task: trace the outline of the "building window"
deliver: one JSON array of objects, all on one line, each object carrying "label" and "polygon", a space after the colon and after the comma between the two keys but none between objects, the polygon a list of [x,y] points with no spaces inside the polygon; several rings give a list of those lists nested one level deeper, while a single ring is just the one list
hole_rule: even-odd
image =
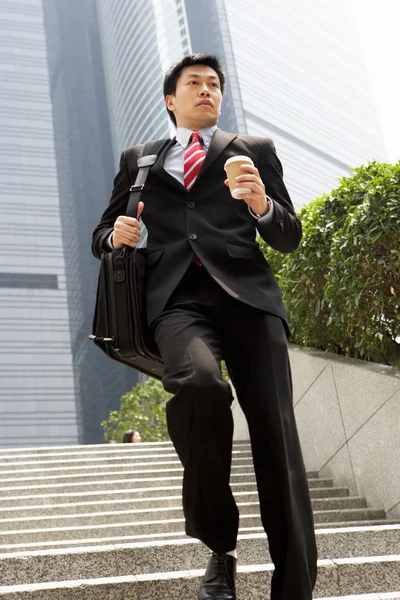
[{"label": "building window", "polygon": [[12,273],[0,273],[0,288],[14,288],[37,289],[58,289],[58,275],[36,274]]}]

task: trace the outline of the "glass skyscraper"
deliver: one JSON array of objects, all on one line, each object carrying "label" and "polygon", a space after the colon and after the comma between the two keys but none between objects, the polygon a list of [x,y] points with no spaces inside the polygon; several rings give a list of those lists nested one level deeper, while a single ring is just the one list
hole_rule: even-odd
[{"label": "glass skyscraper", "polygon": [[251,5],[245,0],[0,0],[0,229],[0,324],[1,346],[0,385],[1,435],[4,445],[71,443],[94,443],[102,441],[101,420],[119,406],[119,397],[143,378],[138,373],[108,359],[89,341],[99,264],[90,253],[91,234],[110,197],[121,151],[132,145],[175,134],[166,110],[162,93],[163,75],[170,65],[192,51],[219,55],[229,77],[219,127],[228,131],[273,138],[284,167],[285,179],[296,208],[336,186],[338,177],[349,174],[349,168],[373,159],[387,158],[349,0],[264,0]]},{"label": "glass skyscraper", "polygon": [[227,71],[228,87],[223,103],[220,127],[229,131],[273,138],[284,166],[285,179],[297,208],[336,186],[338,177],[349,174],[349,169],[373,158],[386,159],[386,153],[349,0],[326,2],[319,0],[266,0],[250,5],[244,0],[97,0],[100,16],[100,25],[109,104],[112,120],[114,159],[116,163],[122,149],[130,145],[166,136],[171,131],[161,92],[163,74],[170,64],[190,52],[214,53],[220,57]]},{"label": "glass skyscraper", "polygon": [[335,0],[331,2],[316,0],[265,0],[257,3],[253,12],[245,0],[225,0],[226,14],[232,42],[233,57],[237,70],[247,131],[251,135],[271,136],[274,140],[284,166],[286,181],[296,205],[301,205],[337,186],[337,177],[348,174],[348,169],[371,159],[386,159],[386,152],[363,56],[349,0]]},{"label": "glass skyscraper", "polygon": [[102,353],[87,337],[91,333],[99,264],[90,251],[92,233],[111,194],[113,179],[115,173],[109,116],[100,43],[96,4],[94,0],[43,0],[53,111],[54,134],[61,216],[61,234],[65,251],[66,280],[79,438],[80,443],[96,443],[104,441],[100,424],[112,410],[118,409],[121,396],[132,388],[141,377],[136,371],[111,360]]},{"label": "glass skyscraper", "polygon": [[164,72],[172,62],[179,60],[190,49],[184,4],[181,0],[123,0],[117,2],[112,0],[97,0],[106,85],[116,165],[121,151],[129,146],[151,139],[161,139],[169,136],[170,130],[162,93],[162,82]]},{"label": "glass skyscraper", "polygon": [[62,240],[50,93],[42,2],[38,0],[0,0],[0,339],[0,445],[4,447],[77,443],[78,437],[67,298],[65,264]]}]

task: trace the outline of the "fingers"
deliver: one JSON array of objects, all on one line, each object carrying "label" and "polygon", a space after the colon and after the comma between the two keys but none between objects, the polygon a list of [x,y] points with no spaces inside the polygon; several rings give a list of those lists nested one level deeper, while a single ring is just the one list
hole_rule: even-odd
[{"label": "fingers", "polygon": [[[113,243],[116,248],[119,248],[125,245],[132,247],[136,246],[140,238],[140,224],[137,219],[125,216],[119,216],[115,222],[113,236]],[[142,206],[140,211],[144,210]],[[138,214],[139,214],[140,208],[139,206]]]},{"label": "fingers", "polygon": [[245,175],[241,175],[235,178],[236,182],[241,183],[248,182],[252,182],[256,183],[261,186],[263,186],[264,185],[260,178],[258,174],[250,174],[250,173]]},{"label": "fingers", "polygon": [[138,208],[137,219],[138,221],[142,213],[144,208],[144,204],[143,202],[139,202]]},{"label": "fingers", "polygon": [[115,222],[115,225],[125,223],[131,225],[135,225],[140,227],[140,226],[137,219],[133,217],[125,216],[122,215],[118,217]]},{"label": "fingers", "polygon": [[[253,195],[255,195],[265,197],[265,190],[264,186],[258,185],[260,184],[256,182],[248,181],[245,180],[240,182],[246,184],[246,187],[250,189]],[[250,195],[249,193],[248,193],[244,193],[239,196],[246,196],[247,199]]]},{"label": "fingers", "polygon": [[[139,241],[139,236],[130,236],[122,235],[117,238],[120,243],[121,244],[129,246],[133,248],[135,248],[137,244]],[[114,234],[114,239],[115,237],[115,232]]]},{"label": "fingers", "polygon": [[242,170],[248,173],[251,173],[257,175],[259,178],[259,173],[257,168],[251,165],[247,164],[242,164],[244,165],[241,165]]},{"label": "fingers", "polygon": [[132,221],[127,222],[119,217],[116,221],[114,225],[114,231],[119,234],[130,235],[137,234],[135,235],[140,235],[140,223],[136,219],[132,219]]}]

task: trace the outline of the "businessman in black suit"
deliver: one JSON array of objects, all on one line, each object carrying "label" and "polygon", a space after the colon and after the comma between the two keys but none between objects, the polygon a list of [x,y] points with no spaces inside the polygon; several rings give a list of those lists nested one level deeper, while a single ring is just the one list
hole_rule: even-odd
[{"label": "businessman in black suit", "polygon": [[[256,230],[271,247],[285,253],[296,250],[301,238],[301,226],[283,181],[281,164],[270,139],[223,132],[217,126],[226,77],[217,58],[207,55],[192,55],[183,59],[167,72],[164,83],[164,95],[169,115],[177,128],[176,137],[170,141],[149,174],[138,211],[148,230],[148,277],[147,300],[148,318],[166,367],[163,385],[173,396],[166,406],[169,433],[184,467],[183,502],[187,533],[205,543],[212,552],[199,592],[199,600],[234,600],[239,514],[229,483],[231,464],[233,425],[231,409],[232,392],[221,373],[221,360],[225,359],[239,401],[248,422],[263,526],[267,534],[271,557],[275,565],[271,595],[271,600],[311,600],[316,577],[316,548],[312,510],[304,465],[293,410],[291,377],[287,345],[288,324],[278,285],[256,242]],[[92,253],[100,259],[102,252],[125,246],[135,247],[140,237],[140,224],[137,219],[125,216],[130,187],[135,181],[138,158],[142,145],[123,151],[110,203],[93,235]],[[226,159],[243,154],[253,160],[254,166],[244,166],[237,182],[251,191],[235,199],[231,196],[224,171]]]}]

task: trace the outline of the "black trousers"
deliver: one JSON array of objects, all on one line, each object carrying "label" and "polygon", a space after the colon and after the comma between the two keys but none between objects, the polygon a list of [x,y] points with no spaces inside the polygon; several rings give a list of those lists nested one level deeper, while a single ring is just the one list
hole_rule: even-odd
[{"label": "black trousers", "polygon": [[184,467],[183,502],[187,534],[199,539],[215,552],[227,552],[236,548],[239,514],[229,483],[232,451],[233,421],[230,407],[232,400],[231,388],[221,375],[221,358],[225,360],[240,404],[248,421],[263,526],[267,534],[271,557],[275,566],[272,584],[271,600],[311,600],[316,577],[317,554],[310,496],[293,410],[291,378],[285,330],[280,318],[244,304],[232,297],[219,286],[204,268],[193,264],[184,276],[155,325],[155,337],[166,366],[163,382],[165,389],[174,395],[167,404],[167,419],[169,434]]}]

